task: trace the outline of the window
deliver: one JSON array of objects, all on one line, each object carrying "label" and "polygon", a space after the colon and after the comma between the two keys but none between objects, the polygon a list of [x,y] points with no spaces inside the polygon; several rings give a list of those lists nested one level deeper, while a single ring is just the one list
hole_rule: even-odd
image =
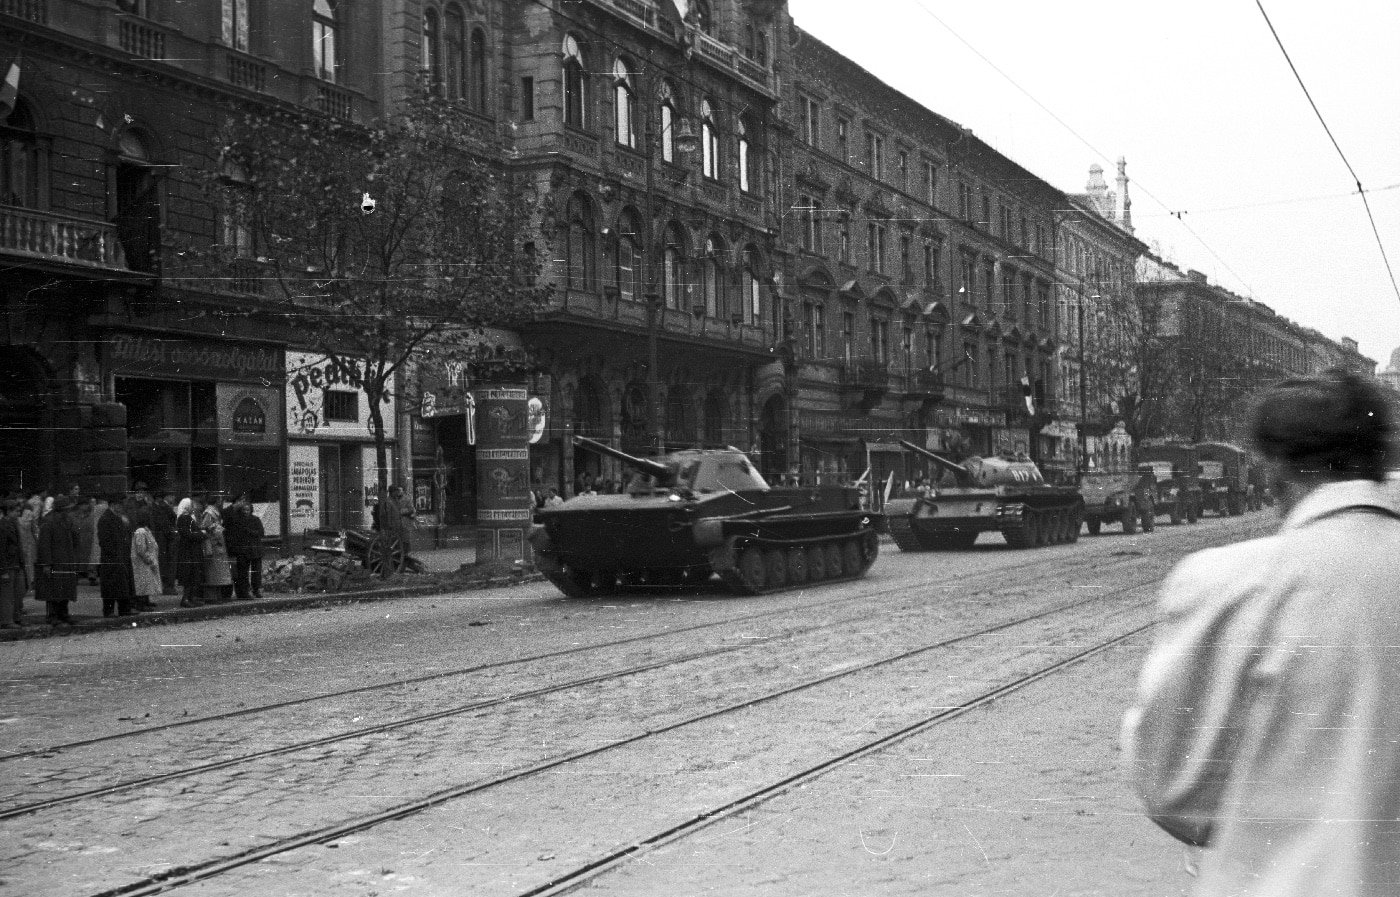
[{"label": "window", "polygon": [[587,128],[588,84],[587,75],[580,49],[576,40],[571,34],[564,39],[563,50],[564,106],[565,124],[577,128]]},{"label": "window", "polygon": [[222,0],[222,40],[228,46],[241,51],[247,52],[249,48],[249,0]]},{"label": "window", "polygon": [[636,148],[636,134],[634,125],[635,115],[635,99],[631,74],[626,61],[620,57],[614,61],[613,71],[615,130],[615,138],[618,145]]},{"label": "window", "polygon": [[847,366],[855,360],[855,313],[846,310],[843,314],[842,345],[842,359]]},{"label": "window", "polygon": [[702,101],[701,110],[702,173],[707,178],[718,181],[720,169],[718,129],[713,104],[707,99]]},{"label": "window", "polygon": [[932,327],[928,327],[925,331],[925,359],[930,371],[939,372],[942,366],[942,349],[938,331]]},{"label": "window", "polygon": [[963,255],[960,260],[960,268],[959,293],[963,301],[970,306],[975,306],[975,264],[972,258]]},{"label": "window", "polygon": [[993,310],[995,270],[994,264],[991,260],[984,262],[982,275],[984,280],[983,286],[984,294],[984,307],[989,313]]},{"label": "window", "polygon": [[819,137],[820,107],[816,100],[806,97],[800,97],[801,132],[800,137],[805,144],[815,147],[819,145]]},{"label": "window", "polygon": [[484,32],[479,28],[473,30],[470,39],[470,82],[468,86],[467,97],[473,109],[483,114],[487,112],[487,101],[488,91],[486,67],[486,42]]},{"label": "window", "polygon": [[837,140],[838,144],[837,151],[838,158],[844,163],[849,163],[850,159],[849,146],[849,124],[845,119],[837,118]]},{"label": "window", "polygon": [[224,184],[223,203],[219,218],[221,244],[233,257],[246,259],[254,256],[251,223],[251,210],[252,196],[251,191],[246,184],[234,180]]},{"label": "window", "polygon": [[701,282],[704,299],[704,312],[709,317],[716,318],[721,316],[725,307],[724,284],[724,271],[719,259],[724,247],[714,236],[706,240],[704,257],[701,261]]},{"label": "window", "polygon": [[526,76],[521,78],[520,111],[520,117],[522,121],[532,121],[535,117],[535,85],[533,76]]},{"label": "window", "polygon": [[715,22],[708,0],[690,0],[688,13],[693,14],[695,24],[698,29],[707,35],[714,36],[714,30]]},{"label": "window", "polygon": [[570,199],[567,216],[566,267],[567,271],[566,284],[569,289],[589,290],[595,287],[594,269],[596,246],[596,232],[590,201],[581,194],[576,194]]},{"label": "window", "polygon": [[1002,299],[1005,317],[1013,321],[1017,319],[1015,290],[1017,278],[1016,272],[1009,269],[1004,269],[1002,279]]},{"label": "window", "polygon": [[801,195],[799,199],[799,213],[801,230],[802,248],[815,253],[822,253],[822,239],[819,212],[814,198],[808,195]]},{"label": "window", "polygon": [[906,234],[902,234],[900,242],[901,263],[900,274],[903,283],[910,284],[913,282],[913,275],[911,254],[912,252],[912,236]]},{"label": "window", "polygon": [[428,75],[432,88],[436,91],[441,90],[443,83],[442,61],[440,50],[440,36],[438,15],[434,9],[428,8],[423,12],[422,27],[422,69]]},{"label": "window", "polygon": [[883,222],[873,221],[868,224],[868,242],[867,249],[869,257],[868,264],[871,271],[881,274],[885,273],[886,226]]},{"label": "window", "polygon": [[1019,241],[1018,245],[1023,248],[1029,247],[1028,236],[1028,221],[1025,215],[1021,215],[1019,223]]},{"label": "window", "polygon": [[676,158],[674,127],[676,119],[676,104],[674,91],[669,81],[662,81],[658,89],[659,119],[659,131],[662,159],[667,162],[674,162]]},{"label": "window", "polygon": [[324,394],[324,411],[327,421],[344,422],[358,422],[359,416],[359,393],[354,391],[333,389],[325,389]]},{"label": "window", "polygon": [[755,29],[755,60],[760,66],[767,67],[769,60],[767,32],[760,27]]},{"label": "window", "polygon": [[38,138],[34,120],[26,103],[18,100],[8,118],[0,122],[0,204],[35,209],[47,208],[47,188],[48,168],[46,147]]},{"label": "window", "polygon": [[121,133],[118,142],[119,155],[114,172],[115,200],[115,222],[119,242],[124,250],[128,267],[136,271],[158,273],[160,254],[160,230],[161,208],[159,186],[154,173],[153,161],[146,142],[134,129],[128,128]]},{"label": "window", "polygon": [[985,194],[982,196],[981,209],[981,216],[979,220],[979,225],[986,230],[990,230],[991,226],[991,201],[989,196]]},{"label": "window", "polygon": [[912,319],[906,319],[902,332],[901,345],[901,357],[907,372],[913,368],[915,361],[914,324]]},{"label": "window", "polygon": [[932,161],[925,160],[924,165],[924,172],[926,196],[927,203],[931,206],[937,206],[937,189],[938,185],[937,170],[937,165]]},{"label": "window", "polygon": [[972,342],[966,342],[964,348],[966,361],[963,367],[964,385],[970,387],[978,387],[980,382],[980,366],[978,346]]},{"label": "window", "polygon": [[959,182],[958,187],[958,217],[963,220],[970,221],[972,216],[972,189],[970,185],[965,182]]},{"label": "window", "polygon": [[333,83],[337,81],[338,56],[337,37],[338,26],[337,11],[337,0],[313,0],[313,56],[316,76],[321,79]]},{"label": "window", "polygon": [[900,189],[907,192],[909,187],[908,174],[909,176],[909,155],[907,151],[902,150],[898,153],[897,162],[897,170],[898,184]]},{"label": "window", "polygon": [[924,250],[925,283],[929,289],[935,289],[940,282],[939,259],[939,252],[933,243],[925,243]]},{"label": "window", "polygon": [[748,124],[743,116],[736,119],[739,187],[744,192],[753,192],[758,182],[757,173],[753,168],[754,158],[751,149]]},{"label": "window", "polygon": [[883,180],[882,160],[883,156],[883,137],[867,132],[866,149],[867,174],[877,180]]},{"label": "window", "polygon": [[805,333],[807,340],[807,354],[809,358],[820,359],[826,356],[825,324],[824,317],[824,307],[821,303],[808,302],[804,304],[805,322]]},{"label": "window", "polygon": [[840,261],[851,264],[851,237],[850,216],[843,213],[839,220],[838,226],[839,230],[839,257]]},{"label": "window", "polygon": [[872,356],[876,362],[882,366],[888,366],[890,362],[890,326],[888,320],[871,316],[871,342]]},{"label": "window", "polygon": [[1009,242],[1013,239],[1013,231],[1012,226],[1013,216],[1012,209],[1003,202],[1000,207],[1001,228],[1000,235]]},{"label": "window", "polygon": [[1037,287],[1037,303],[1038,307],[1040,324],[1042,328],[1049,328],[1050,324],[1050,300],[1048,287],[1041,285]]},{"label": "window", "polygon": [[750,245],[745,252],[744,267],[742,273],[742,284],[744,308],[744,322],[751,324],[759,324],[762,319],[762,305],[760,281],[761,260],[756,248]]},{"label": "window", "polygon": [[662,290],[665,303],[669,308],[679,309],[683,307],[685,296],[685,264],[684,239],[678,225],[673,225],[667,229],[663,251]]},{"label": "window", "polygon": [[445,73],[444,78],[447,96],[452,99],[464,99],[468,96],[464,18],[460,8],[453,4],[445,9],[444,18]]},{"label": "window", "polygon": [[627,209],[620,218],[614,277],[616,287],[620,298],[628,301],[639,301],[643,297],[642,276],[641,229],[636,214]]}]

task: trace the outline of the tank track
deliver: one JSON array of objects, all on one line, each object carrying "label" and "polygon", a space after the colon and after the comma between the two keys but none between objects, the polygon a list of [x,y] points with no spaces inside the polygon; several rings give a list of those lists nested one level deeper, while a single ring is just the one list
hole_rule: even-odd
[{"label": "tank track", "polygon": [[[878,557],[879,539],[874,529],[804,541],[770,540],[751,537],[729,537],[724,545],[711,551],[711,566],[732,593],[744,595],[768,594],[807,586],[854,580],[863,577]],[[778,584],[774,584],[775,556],[784,558],[783,573]],[[834,576],[828,575],[834,550],[840,560],[841,574]],[[818,549],[824,554],[822,569],[818,572],[812,562],[812,552]],[[794,554],[799,550],[806,560],[801,574],[796,576]],[[764,558],[762,574],[754,572],[753,551]]]},{"label": "tank track", "polygon": [[949,532],[930,535],[920,535],[903,515],[887,517],[889,531],[898,548],[904,552],[949,551],[966,550],[971,547],[977,536],[977,532]]},{"label": "tank track", "polygon": [[1078,542],[1083,516],[1083,506],[1063,506],[1047,508],[1024,508],[1019,525],[1005,528],[1002,532],[1009,546],[1014,549],[1025,549]]},{"label": "tank track", "polygon": [[892,515],[886,518],[890,535],[898,548],[904,552],[915,552],[927,549],[913,529],[905,515]]}]

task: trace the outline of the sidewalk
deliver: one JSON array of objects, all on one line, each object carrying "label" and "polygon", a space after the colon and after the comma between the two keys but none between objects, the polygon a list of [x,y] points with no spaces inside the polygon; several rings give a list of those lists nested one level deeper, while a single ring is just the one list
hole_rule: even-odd
[{"label": "sidewalk", "polygon": [[[77,600],[68,606],[73,625],[53,627],[45,621],[45,605],[34,600],[31,590],[22,602],[24,628],[0,630],[0,642],[97,631],[168,624],[236,615],[265,613],[294,608],[386,600],[453,590],[473,589],[543,580],[537,573],[525,576],[470,579],[447,581],[440,578],[409,577],[396,584],[369,589],[332,592],[280,593],[266,592],[264,599],[203,605],[192,608],[180,608],[180,595],[154,596],[155,611],[124,617],[103,617],[100,589],[84,578],[79,581]],[[475,545],[412,552],[413,556],[423,562],[428,574],[452,574],[475,562]]]}]

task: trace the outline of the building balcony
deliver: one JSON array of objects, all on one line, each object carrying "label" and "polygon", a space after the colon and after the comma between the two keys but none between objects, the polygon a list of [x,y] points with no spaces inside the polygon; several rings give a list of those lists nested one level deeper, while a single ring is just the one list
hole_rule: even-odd
[{"label": "building balcony", "polygon": [[945,381],[942,373],[925,368],[915,368],[905,372],[903,377],[904,383],[904,396],[908,399],[917,399],[929,404],[935,404],[943,399],[945,392]]},{"label": "building balcony", "polygon": [[873,407],[890,389],[890,371],[887,361],[872,357],[858,357],[845,361],[842,367],[841,378],[841,389],[852,397],[856,405],[865,408]]},{"label": "building balcony", "polygon": [[62,268],[130,272],[114,224],[12,206],[0,206],[0,255],[23,258]]},{"label": "building balcony", "polygon": [[0,0],[0,14],[9,15],[42,25],[48,23],[48,5],[47,0]]}]

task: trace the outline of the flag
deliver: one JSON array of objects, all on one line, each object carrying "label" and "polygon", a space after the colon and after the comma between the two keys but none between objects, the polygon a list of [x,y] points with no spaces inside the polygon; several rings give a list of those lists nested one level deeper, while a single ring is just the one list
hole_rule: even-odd
[{"label": "flag", "polygon": [[1021,382],[1024,401],[1027,409],[1028,414],[1035,415],[1035,410],[1034,401],[1031,384],[1028,376],[1022,376]]},{"label": "flag", "polygon": [[0,86],[0,122],[4,122],[13,111],[17,103],[18,89],[20,78],[21,55],[17,54],[8,69],[3,82]]}]

